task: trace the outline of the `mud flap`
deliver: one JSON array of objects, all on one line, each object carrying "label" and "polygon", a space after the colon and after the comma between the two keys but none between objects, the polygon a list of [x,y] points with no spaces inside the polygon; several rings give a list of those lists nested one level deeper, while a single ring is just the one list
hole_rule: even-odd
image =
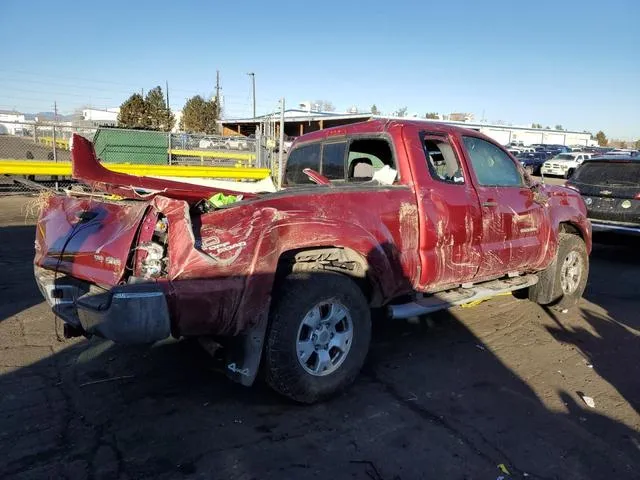
[{"label": "mud flap", "polygon": [[223,352],[224,365],[223,367],[225,375],[232,380],[245,386],[251,386],[254,382],[259,370],[268,321],[268,307],[265,312],[261,314],[257,323],[243,334],[225,339]]}]

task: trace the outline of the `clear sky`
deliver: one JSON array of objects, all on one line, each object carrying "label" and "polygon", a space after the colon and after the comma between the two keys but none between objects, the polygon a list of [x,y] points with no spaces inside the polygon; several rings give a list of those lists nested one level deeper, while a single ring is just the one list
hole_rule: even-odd
[{"label": "clear sky", "polygon": [[258,114],[273,111],[280,97],[285,97],[289,108],[305,100],[327,99],[341,112],[354,105],[367,110],[375,103],[385,114],[407,105],[409,114],[473,112],[476,118],[518,124],[534,122],[576,130],[605,131],[609,137],[640,139],[640,0],[557,0],[357,1],[353,0],[239,1],[79,1],[2,0],[0,8],[0,109],[16,109],[28,112],[50,111],[55,100],[63,114],[87,103],[101,108],[118,106],[133,92],[169,82],[171,108],[180,109],[187,98],[195,94],[210,95],[214,92],[216,70],[220,70],[227,117],[248,116],[251,111],[251,84],[246,72],[255,72]]}]

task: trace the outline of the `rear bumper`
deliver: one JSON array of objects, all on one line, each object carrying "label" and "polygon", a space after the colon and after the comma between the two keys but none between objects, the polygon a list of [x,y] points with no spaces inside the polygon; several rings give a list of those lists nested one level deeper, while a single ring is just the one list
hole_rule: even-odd
[{"label": "rear bumper", "polygon": [[608,222],[600,220],[591,220],[592,230],[594,232],[614,232],[623,234],[636,235],[640,235],[640,225],[636,225],[624,224],[613,222]]},{"label": "rear bumper", "polygon": [[158,283],[143,283],[117,286],[109,290],[60,274],[57,278],[53,272],[35,266],[35,278],[41,292],[51,307],[55,315],[62,319],[65,323],[88,336],[96,335],[120,343],[134,344],[155,342],[171,336],[171,325],[168,305],[163,291]]},{"label": "rear bumper", "polygon": [[541,171],[541,173],[545,175],[560,176],[565,176],[567,171],[568,170],[557,168],[542,167],[540,171]]}]

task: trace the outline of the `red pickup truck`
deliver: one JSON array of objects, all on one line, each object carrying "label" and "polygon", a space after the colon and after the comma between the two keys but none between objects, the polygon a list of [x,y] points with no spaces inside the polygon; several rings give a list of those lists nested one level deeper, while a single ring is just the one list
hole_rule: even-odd
[{"label": "red pickup truck", "polygon": [[[90,142],[76,135],[72,143],[73,174],[92,191],[51,196],[42,210],[36,232],[35,278],[55,314],[64,320],[66,336],[95,335],[126,343],[150,343],[168,338],[195,338],[221,359],[229,377],[250,386],[261,366],[267,382],[277,391],[300,402],[315,402],[349,386],[363,365],[369,347],[372,309],[383,312],[392,319],[413,317],[505,292],[526,288],[531,301],[568,309],[580,299],[587,281],[592,230],[580,194],[566,188],[535,183],[512,156],[492,140],[475,131],[430,122],[378,120],[309,133],[295,140],[284,169],[283,189],[275,193],[243,194],[241,199],[228,190],[111,172],[98,162]],[[219,193],[234,203],[214,206],[209,199]]]}]

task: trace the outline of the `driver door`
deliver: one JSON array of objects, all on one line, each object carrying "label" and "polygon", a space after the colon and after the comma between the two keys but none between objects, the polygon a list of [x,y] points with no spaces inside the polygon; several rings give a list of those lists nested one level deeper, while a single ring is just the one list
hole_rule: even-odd
[{"label": "driver door", "polygon": [[462,136],[469,164],[473,172],[473,179],[480,203],[482,214],[481,264],[477,274],[478,278],[490,277],[513,272],[520,272],[535,264],[542,258],[549,239],[549,221],[546,208],[534,200],[534,192],[526,184],[520,170],[512,159],[499,147],[484,139],[471,136]]}]

